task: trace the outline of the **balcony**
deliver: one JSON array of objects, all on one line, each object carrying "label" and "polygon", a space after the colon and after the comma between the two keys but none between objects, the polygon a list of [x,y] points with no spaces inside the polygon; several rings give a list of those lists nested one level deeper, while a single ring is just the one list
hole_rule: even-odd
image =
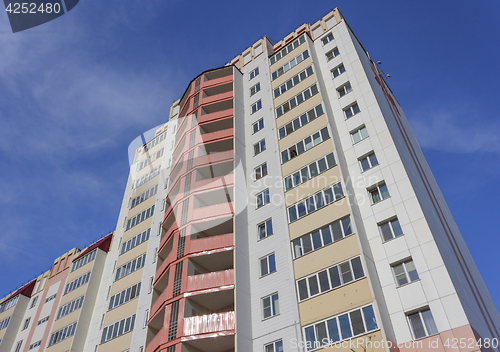
[{"label": "balcony", "polygon": [[231,247],[234,245],[234,233],[229,233],[223,235],[213,236],[205,238],[188,241],[186,243],[186,253],[192,254],[195,253],[199,253],[205,251],[211,251],[224,248]]},{"label": "balcony", "polygon": [[205,315],[189,317],[184,319],[183,330],[183,335],[187,337],[193,337],[193,335],[211,334],[215,333],[224,332],[230,332],[234,333],[235,326],[234,315],[234,310],[229,312],[217,313]]},{"label": "balcony", "polygon": [[[195,291],[199,291],[211,288],[234,285],[234,269],[225,270],[216,272],[210,272],[210,273],[188,276],[186,291],[191,292]],[[203,299],[204,301],[203,305],[206,306],[207,295],[203,295]],[[211,308],[211,312],[217,311],[217,308]],[[225,301],[219,298],[219,302]]]},{"label": "balcony", "polygon": [[[188,282],[190,281],[189,277],[198,275],[223,271],[233,269],[233,250],[219,250],[219,251],[210,253],[209,251],[200,252],[200,255],[190,256],[188,262],[188,270],[187,268]],[[219,274],[222,275],[230,275],[228,274]],[[204,254],[208,252],[210,254]]]},{"label": "balcony", "polygon": [[[233,217],[224,217],[195,223],[192,224],[191,229],[191,241],[204,238],[222,235],[227,234],[232,234],[234,230]],[[190,242],[193,244],[195,242]]]}]

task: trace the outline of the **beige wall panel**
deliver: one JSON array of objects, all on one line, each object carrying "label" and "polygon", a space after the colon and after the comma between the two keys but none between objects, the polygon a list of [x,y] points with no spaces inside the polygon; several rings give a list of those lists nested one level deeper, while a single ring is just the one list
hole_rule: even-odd
[{"label": "beige wall panel", "polygon": [[[383,337],[380,330],[367,334],[358,336],[352,339],[355,348],[350,347],[349,340],[345,340],[342,348],[341,343],[325,348],[317,350],[315,351],[327,351],[350,352],[376,352],[380,351],[386,352],[387,341],[382,342]],[[365,343],[365,341],[371,341],[371,345]],[[361,341],[358,347],[357,341]]]},{"label": "beige wall panel", "polygon": [[[274,107],[276,108],[300,93],[312,85],[317,82],[315,74],[313,75],[308,77],[297,85],[294,86],[283,94],[281,94],[278,98],[274,99]],[[289,78],[295,76],[291,74]],[[299,71],[292,71],[295,72],[301,72]],[[289,73],[288,71],[287,74]]]},{"label": "beige wall panel", "polygon": [[340,181],[340,175],[338,165],[322,173],[302,184],[292,189],[285,193],[285,201],[287,207],[323,189]]},{"label": "beige wall panel", "polygon": [[333,151],[333,145],[330,138],[329,140],[324,141],[298,156],[282,165],[282,175],[288,175],[297,170],[298,170],[323,156]]},{"label": "beige wall panel", "polygon": [[[139,245],[119,256],[117,262],[117,268],[126,263],[141,255],[147,251],[147,246],[149,241],[145,241]],[[149,257],[152,256],[150,252]]]},{"label": "beige wall panel", "polygon": [[311,109],[315,107],[322,102],[320,94],[317,94],[312,97],[306,101],[290,111],[276,119],[276,121],[278,128],[288,123]]},{"label": "beige wall panel", "polygon": [[[95,259],[90,262],[87,263],[76,270],[70,273],[69,274],[66,282],[68,283],[79,277],[87,272],[92,270],[94,265]],[[71,270],[72,265],[71,263],[69,271],[70,270]]]},{"label": "beige wall panel", "polygon": [[[134,299],[122,305],[111,310],[106,312],[106,314],[104,322],[103,327],[105,327],[116,322],[134,314],[137,309],[138,299]],[[139,323],[136,315],[135,327]]]},{"label": "beige wall panel", "polygon": [[[137,225],[125,232],[123,238],[122,243],[144,231],[151,227],[152,220],[152,216],[141,223]],[[157,229],[155,230],[152,229],[152,231],[157,231]],[[128,217],[127,220],[128,222]]]},{"label": "beige wall panel", "polygon": [[[73,342],[73,337],[72,337],[64,340],[51,346],[45,350],[52,352],[61,352],[70,350],[72,342]],[[50,340],[50,336],[49,334],[49,338]]]},{"label": "beige wall panel", "polygon": [[[130,347],[132,336],[132,331],[114,339],[108,341],[101,345],[99,345],[98,351],[101,352],[119,352],[128,350]],[[137,320],[135,323],[137,324]]]},{"label": "beige wall panel", "polygon": [[[87,283],[70,292],[65,295],[63,295],[60,301],[59,306],[60,307],[65,304],[81,296],[86,294],[87,289],[88,285],[88,281]],[[66,284],[63,289],[63,293],[66,286]],[[92,278],[92,274],[91,272],[91,276]]]},{"label": "beige wall panel", "polygon": [[301,325],[306,325],[338,314],[371,302],[373,301],[367,279],[365,278],[320,295],[305,301],[298,304],[300,317]]},{"label": "beige wall panel", "polygon": [[[312,64],[312,60],[310,56],[284,74],[276,79],[271,83],[272,87],[273,90],[281,85],[289,79],[305,69]],[[303,52],[306,49],[305,46],[303,50],[301,50],[297,51],[297,54],[292,55],[288,60],[287,62],[285,59],[285,63],[289,62],[291,59],[296,57]],[[271,72],[271,73],[275,70],[272,70]],[[283,63],[282,66],[284,65]],[[276,69],[278,68],[277,66]]]},{"label": "beige wall panel", "polygon": [[278,141],[280,151],[294,144],[319,130],[327,125],[327,122],[324,114],[322,116],[307,124],[282,139]]},{"label": "beige wall panel", "polygon": [[[136,179],[139,179],[151,171],[155,168],[161,165],[161,163],[162,157],[160,157],[139,171],[137,173]],[[151,150],[143,154],[140,161],[146,160],[148,158],[155,154],[162,149],[160,148],[157,149],[158,146],[163,145],[163,143],[159,143]],[[133,166],[137,168],[137,164]]]},{"label": "beige wall panel", "polygon": [[[271,74],[273,72],[284,65],[288,62],[293,58],[297,56],[305,50],[308,49],[307,43],[307,39],[306,41],[297,47],[285,56],[270,66],[270,70]],[[285,47],[291,43],[288,43],[275,52],[277,52],[281,50]],[[295,39],[291,41],[292,43]]]},{"label": "beige wall panel", "polygon": [[336,264],[360,254],[356,235],[352,235],[339,241],[333,243],[294,260],[294,263],[293,261],[295,278],[298,279],[316,272],[328,267]]},{"label": "beige wall panel", "polygon": [[[110,295],[110,296],[115,294],[131,286],[140,281],[141,281],[143,272],[143,268],[140,269],[124,277],[113,283],[112,288]],[[145,288],[141,287],[141,291]],[[116,271],[112,274],[115,275]],[[146,257],[146,260],[148,260],[148,257]],[[114,281],[114,276],[113,279]]]},{"label": "beige wall panel", "polygon": [[[55,320],[51,330],[53,332],[65,327],[73,323],[79,319],[80,311],[81,313],[81,308],[57,320]],[[57,314],[58,309],[55,313]]]}]

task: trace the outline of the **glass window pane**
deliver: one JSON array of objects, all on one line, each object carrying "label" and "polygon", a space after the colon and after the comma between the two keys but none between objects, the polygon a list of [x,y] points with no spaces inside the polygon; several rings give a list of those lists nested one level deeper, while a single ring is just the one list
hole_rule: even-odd
[{"label": "glass window pane", "polygon": [[308,294],[307,287],[306,279],[303,279],[298,281],[299,297],[300,300],[303,300],[308,298]]},{"label": "glass window pane", "polygon": [[300,122],[299,118],[297,118],[292,121],[294,130],[296,130],[300,128],[301,126],[300,127]]},{"label": "glass window pane", "polygon": [[297,219],[297,215],[296,208],[297,207],[293,206],[288,209],[289,215],[289,221],[292,222],[296,220]]},{"label": "glass window pane", "polygon": [[311,296],[315,295],[319,293],[319,288],[316,275],[308,278],[309,289],[310,293]]},{"label": "glass window pane", "polygon": [[[307,91],[304,91],[304,100],[306,100],[310,98],[311,96],[311,92],[309,90],[305,90]],[[302,72],[301,77],[302,75],[305,76],[305,73],[303,73]]]},{"label": "glass window pane", "polygon": [[366,127],[363,127],[360,131],[361,136],[363,139],[368,137],[368,133]]},{"label": "glass window pane", "polygon": [[282,126],[279,130],[279,138],[281,139],[285,137],[286,135],[285,128],[283,127]]},{"label": "glass window pane", "polygon": [[275,342],[275,351],[273,352],[283,352],[283,343],[280,339],[280,341]]},{"label": "glass window pane", "polygon": [[339,274],[337,265],[328,269],[330,275],[331,285],[332,283],[332,288],[335,288],[341,285],[340,275]]},{"label": "glass window pane", "polygon": [[305,141],[305,149],[307,150],[313,147],[313,142],[311,137],[310,136],[306,138],[305,137],[304,143]]},{"label": "glass window pane", "polygon": [[276,271],[275,256],[274,254],[273,254],[269,256],[269,272],[271,273]]},{"label": "glass window pane", "polygon": [[320,173],[326,171],[328,167],[327,166],[326,160],[324,157],[322,160],[321,158],[318,162],[319,169]]},{"label": "glass window pane", "polygon": [[356,131],[356,132],[352,134],[353,140],[354,143],[358,143],[361,139],[361,137],[359,131]]},{"label": "glass window pane", "polygon": [[306,114],[304,114],[300,116],[300,121],[302,126],[306,125],[309,122]]},{"label": "glass window pane", "polygon": [[304,254],[308,253],[312,251],[312,244],[311,240],[310,235],[307,235],[302,237],[302,242]]},{"label": "glass window pane", "polygon": [[313,163],[309,165],[310,172],[311,176],[311,178],[316,176],[317,174],[318,176],[318,171],[316,163]]},{"label": "glass window pane", "polygon": [[297,151],[298,155],[302,154],[306,149],[305,149],[303,141],[299,141],[297,144]]},{"label": "glass window pane", "polygon": [[287,162],[289,159],[288,150],[285,150],[281,152],[282,162],[283,163]]},{"label": "glass window pane", "polygon": [[431,335],[439,333],[438,332],[437,328],[433,319],[433,317],[430,310],[426,310],[421,313],[426,327],[427,329],[428,335]]},{"label": "glass window pane", "polygon": [[426,336],[426,335],[422,321],[419,313],[415,313],[408,316],[410,323],[414,336],[415,339],[418,339]]},{"label": "glass window pane", "polygon": [[319,144],[322,140],[322,138],[320,136],[320,132],[317,132],[313,134],[313,137],[312,135],[314,145],[315,145]]},{"label": "glass window pane", "polygon": [[312,237],[313,245],[315,250],[322,247],[321,236],[320,237],[320,232],[319,230],[312,233]]},{"label": "glass window pane", "polygon": [[311,87],[311,91],[312,95],[316,95],[314,94],[318,93],[318,89],[316,84],[315,84]]},{"label": "glass window pane", "polygon": [[325,246],[331,243],[332,243],[332,237],[331,233],[330,228],[329,226],[322,228],[321,230],[323,242]]},{"label": "glass window pane", "polygon": [[403,234],[403,233],[402,229],[398,220],[397,219],[392,221],[391,222],[392,229],[394,233],[394,236],[397,237]]},{"label": "glass window pane", "polygon": [[355,279],[358,279],[364,276],[364,272],[362,266],[361,259],[358,257],[353,259],[352,258],[351,262],[354,274]]},{"label": "glass window pane", "polygon": [[300,82],[299,76],[297,75],[293,77],[293,84],[296,85]]},{"label": "glass window pane", "polygon": [[369,192],[371,193],[372,201],[373,204],[378,203],[380,201],[381,201],[380,195],[378,189],[376,189]]},{"label": "glass window pane", "polygon": [[289,101],[289,109],[292,109],[298,105],[296,100],[297,99],[293,98]]},{"label": "glass window pane", "polygon": [[268,267],[267,258],[264,258],[260,260],[261,272],[261,276],[267,275],[269,272]]},{"label": "glass window pane", "polygon": [[310,178],[309,176],[309,172],[308,167],[304,167],[300,172],[301,172],[301,176],[302,182],[306,182]]},{"label": "glass window pane", "polygon": [[353,278],[349,262],[346,262],[341,264],[340,263],[339,267],[341,274],[342,278],[342,282],[345,284],[350,282],[354,279]]},{"label": "glass window pane", "polygon": [[297,205],[298,217],[300,218],[306,215],[306,209],[305,202],[302,202]]},{"label": "glass window pane", "polygon": [[293,242],[293,246],[294,254],[295,258],[297,258],[303,255],[302,250],[301,242],[300,239],[298,239]]},{"label": "glass window pane", "polygon": [[370,160],[370,162],[372,167],[378,165],[378,161],[375,155],[376,154],[372,154],[368,157]]},{"label": "glass window pane", "polygon": [[382,198],[383,199],[385,199],[389,197],[390,196],[386,185],[384,184],[379,187]]},{"label": "glass window pane", "polygon": [[335,221],[330,225],[332,230],[333,234],[334,241],[337,241],[343,238],[344,237],[341,226],[340,221]]},{"label": "glass window pane", "polygon": [[372,306],[367,306],[362,309],[366,326],[367,331],[369,331],[377,329],[378,327],[375,316]]},{"label": "glass window pane", "polygon": [[338,318],[342,336],[342,339],[346,339],[347,338],[352,337],[351,327],[349,321],[348,315],[346,313]]},{"label": "glass window pane", "polygon": [[414,281],[419,279],[418,273],[417,272],[413,261],[410,261],[405,263],[406,270],[408,273],[409,278],[410,276],[410,281]]},{"label": "glass window pane", "polygon": [[326,204],[328,204],[334,201],[333,192],[331,188],[329,188],[324,191],[325,199]]},{"label": "glass window pane", "polygon": [[326,330],[326,326],[325,322],[322,322],[315,325],[316,331],[316,335],[319,342],[323,345],[325,345],[325,343],[323,343],[328,341],[327,331]]},{"label": "glass window pane", "polygon": [[362,317],[361,310],[357,310],[350,312],[351,324],[353,333],[355,336],[361,334],[365,332],[365,330]]},{"label": "glass window pane", "polygon": [[320,192],[314,195],[317,209],[319,209],[325,206],[324,197],[323,199],[323,194],[324,193]]},{"label": "glass window pane", "polygon": [[314,196],[310,196],[306,201],[307,208],[307,212],[308,214],[316,210],[315,202],[314,200]]},{"label": "glass window pane", "polygon": [[382,234],[384,241],[387,241],[393,238],[393,236],[390,227],[389,223],[385,223],[381,225],[380,224],[380,228],[382,232]]},{"label": "glass window pane", "polygon": [[296,186],[300,184],[302,179],[301,178],[300,172],[297,172],[293,174],[293,184]]},{"label": "glass window pane", "polygon": [[340,340],[340,338],[337,323],[337,319],[335,318],[328,320],[327,323],[328,330],[330,342],[336,342]]},{"label": "glass window pane", "polygon": [[272,303],[273,311],[273,315],[278,315],[280,313],[279,306],[278,294],[274,294],[272,297]]},{"label": "glass window pane", "polygon": [[267,236],[269,236],[273,234],[272,220],[270,219],[266,221]]},{"label": "glass window pane", "polygon": [[350,217],[345,217],[347,218],[342,219],[342,224],[344,236],[348,236],[348,235],[352,234],[352,230]]},{"label": "glass window pane", "polygon": [[315,341],[315,337],[314,326],[310,326],[310,327],[305,328],[305,335],[306,341],[308,348],[306,349],[311,350],[314,348]]},{"label": "glass window pane", "polygon": [[322,292],[328,291],[330,288],[330,286],[328,278],[328,274],[326,270],[323,271],[318,274],[318,275],[321,291]]},{"label": "glass window pane", "polygon": [[361,161],[362,170],[365,171],[369,169],[370,169],[371,166],[370,165],[367,158],[363,159]]}]

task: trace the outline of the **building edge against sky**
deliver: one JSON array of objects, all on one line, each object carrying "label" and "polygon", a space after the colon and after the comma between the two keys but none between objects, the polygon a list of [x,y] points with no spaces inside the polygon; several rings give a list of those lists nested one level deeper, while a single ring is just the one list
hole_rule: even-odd
[{"label": "building edge against sky", "polygon": [[[327,344],[362,338],[354,350],[406,351],[444,349],[467,351],[498,349],[500,317],[396,98],[337,8],[314,24],[304,24],[274,45],[265,36],[225,66],[201,73],[191,81],[180,99],[172,104],[168,122],[156,129],[154,137],[136,150],[115,231],[82,251],[74,249],[56,259],[52,269],[0,301],[0,351],[165,351],[169,352],[252,351],[300,351],[325,349]],[[467,343],[452,348],[454,338]],[[395,345],[390,348],[380,342],[384,339]]]}]

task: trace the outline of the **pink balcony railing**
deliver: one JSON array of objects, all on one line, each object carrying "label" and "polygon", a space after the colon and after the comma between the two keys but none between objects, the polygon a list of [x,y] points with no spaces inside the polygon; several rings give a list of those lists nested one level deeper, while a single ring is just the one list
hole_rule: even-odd
[{"label": "pink balcony railing", "polygon": [[234,243],[233,237],[234,237],[233,233],[228,233],[230,234],[225,234],[197,239],[186,242],[186,253],[190,254],[204,251],[208,251],[220,248],[231,247]]},{"label": "pink balcony railing", "polygon": [[226,270],[215,272],[190,276],[187,279],[187,291],[191,292],[193,291],[197,291],[215,287],[226,286],[234,284],[234,268]]},{"label": "pink balcony railing", "polygon": [[235,330],[234,311],[230,312],[216,313],[208,315],[196,316],[192,317],[184,318],[184,324],[183,328],[184,336],[189,336],[202,334],[209,333],[213,333],[231,330]]}]

